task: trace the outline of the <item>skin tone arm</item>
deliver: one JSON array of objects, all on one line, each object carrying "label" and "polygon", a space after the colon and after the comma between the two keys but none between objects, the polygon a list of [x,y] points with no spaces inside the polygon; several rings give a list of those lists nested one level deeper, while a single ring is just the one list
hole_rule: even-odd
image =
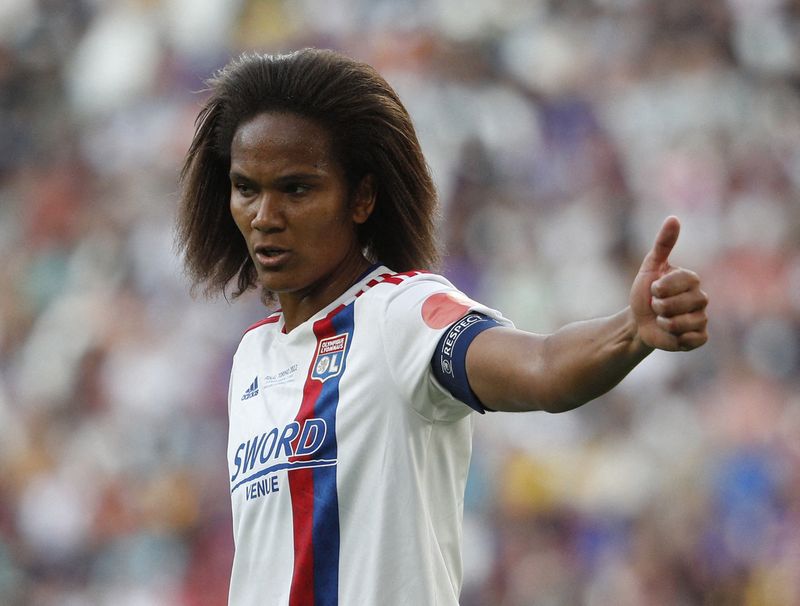
[{"label": "skin tone arm", "polygon": [[467,373],[472,390],[488,408],[501,411],[544,410],[550,412],[562,412],[576,408],[610,390],[653,350],[686,351],[699,347],[707,341],[706,295],[700,288],[700,280],[694,272],[669,265],[669,255],[678,239],[680,224],[676,217],[668,217],[664,222],[632,285],[627,308],[609,317],[570,324],[550,335],[539,335],[508,328],[496,328],[480,333],[468,349],[466,361]]}]

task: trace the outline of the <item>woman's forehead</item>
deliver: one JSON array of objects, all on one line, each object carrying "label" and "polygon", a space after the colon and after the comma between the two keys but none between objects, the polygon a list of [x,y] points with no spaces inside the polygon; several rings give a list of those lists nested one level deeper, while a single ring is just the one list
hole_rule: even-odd
[{"label": "woman's forehead", "polygon": [[235,132],[231,145],[231,161],[233,165],[250,164],[268,165],[295,164],[300,163],[322,168],[327,168],[337,163],[334,153],[330,135],[327,129],[314,120],[292,113],[276,112],[260,113],[239,125]]},{"label": "woman's forehead", "polygon": [[316,121],[294,113],[276,112],[268,112],[259,114],[240,124],[235,131],[231,146],[232,154],[237,150],[256,150],[263,147],[292,149],[299,148],[319,153],[327,153],[331,151],[330,132]]}]

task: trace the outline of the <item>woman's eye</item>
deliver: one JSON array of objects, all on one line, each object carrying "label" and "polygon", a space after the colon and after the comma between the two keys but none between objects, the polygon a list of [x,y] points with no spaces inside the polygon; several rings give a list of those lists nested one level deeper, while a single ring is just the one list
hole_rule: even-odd
[{"label": "woman's eye", "polygon": [[252,194],[253,190],[248,184],[242,183],[237,183],[233,186],[239,194],[243,196],[248,196]]},{"label": "woman's eye", "polygon": [[292,195],[301,195],[307,193],[311,188],[305,184],[295,183],[291,183],[286,186],[285,192]]}]

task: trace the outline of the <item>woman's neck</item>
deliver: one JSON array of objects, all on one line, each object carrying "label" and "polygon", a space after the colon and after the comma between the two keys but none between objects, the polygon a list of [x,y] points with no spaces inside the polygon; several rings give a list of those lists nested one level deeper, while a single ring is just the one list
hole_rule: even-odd
[{"label": "woman's neck", "polygon": [[332,272],[316,283],[300,291],[285,293],[277,293],[284,319],[284,331],[289,332],[319,312],[346,292],[370,266],[370,262],[360,253],[349,257]]}]

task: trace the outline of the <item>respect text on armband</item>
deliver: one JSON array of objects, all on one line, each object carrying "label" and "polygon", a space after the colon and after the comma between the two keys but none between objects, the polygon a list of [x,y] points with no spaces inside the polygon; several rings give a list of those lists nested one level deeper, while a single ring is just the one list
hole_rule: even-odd
[{"label": "respect text on armband", "polygon": [[311,418],[303,421],[293,421],[282,427],[275,427],[255,435],[238,445],[232,456],[230,467],[232,474],[230,478],[232,493],[243,486],[247,500],[269,495],[279,492],[280,484],[276,473],[286,470],[336,465],[336,458],[325,458],[326,445],[329,438],[326,420],[319,418]]},{"label": "respect text on armband", "polygon": [[473,313],[464,317],[458,322],[451,326],[441,344],[439,351],[440,362],[443,372],[447,374],[453,375],[453,368],[452,361],[454,348],[460,336],[466,329],[474,324],[485,320],[485,317],[475,313]]}]

